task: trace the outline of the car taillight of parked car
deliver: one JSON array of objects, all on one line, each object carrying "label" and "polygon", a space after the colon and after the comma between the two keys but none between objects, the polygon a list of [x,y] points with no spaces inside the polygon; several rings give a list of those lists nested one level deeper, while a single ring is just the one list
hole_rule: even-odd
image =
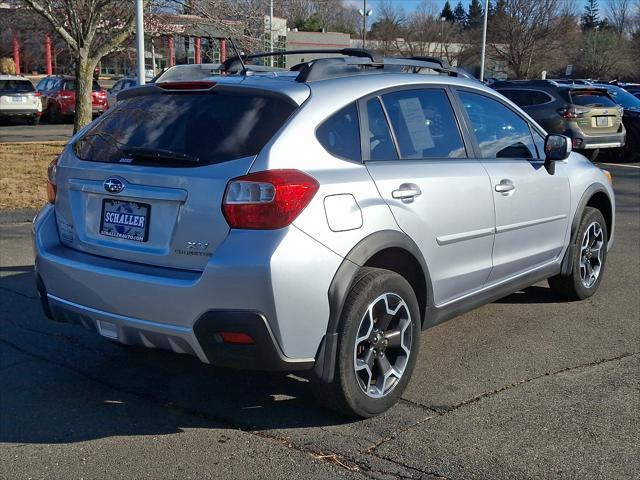
[{"label": "car taillight of parked car", "polygon": [[47,173],[47,198],[49,203],[55,204],[57,193],[57,184],[56,180],[57,168],[59,157],[51,162],[48,166]]},{"label": "car taillight of parked car", "polygon": [[69,99],[73,98],[73,92],[69,91],[65,91],[63,90],[58,94],[58,98],[61,99]]},{"label": "car taillight of parked car", "polygon": [[585,114],[589,112],[588,108],[581,107],[572,107],[567,107],[558,111],[564,118],[569,119],[583,118]]},{"label": "car taillight of parked car", "polygon": [[289,225],[307,206],[319,188],[318,182],[310,176],[297,170],[271,170],[251,174],[233,179],[228,184],[225,194],[222,207],[223,213],[227,222],[231,228],[248,229],[277,229]]}]

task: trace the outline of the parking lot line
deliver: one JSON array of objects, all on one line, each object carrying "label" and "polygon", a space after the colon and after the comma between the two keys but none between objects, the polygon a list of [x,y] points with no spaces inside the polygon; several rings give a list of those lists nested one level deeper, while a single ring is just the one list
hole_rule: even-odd
[{"label": "parking lot line", "polygon": [[608,166],[621,167],[631,168],[640,169],[640,165],[631,165],[612,163],[599,163],[599,165],[604,165]]}]

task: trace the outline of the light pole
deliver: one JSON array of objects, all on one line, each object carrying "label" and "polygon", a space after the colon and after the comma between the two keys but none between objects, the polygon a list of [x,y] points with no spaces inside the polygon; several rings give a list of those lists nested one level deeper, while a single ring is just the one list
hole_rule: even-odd
[{"label": "light pole", "polygon": [[447,20],[446,17],[442,17],[440,18],[441,26],[441,44],[440,58],[444,57],[443,56],[443,51],[444,33],[444,29],[445,21]]},{"label": "light pole", "polygon": [[138,69],[137,67],[138,85],[145,85],[145,66],[144,43],[144,31],[143,8],[143,0],[136,0],[136,8],[135,12],[136,16],[136,33],[137,55]]},{"label": "light pole", "polygon": [[489,0],[485,0],[484,16],[483,23],[482,43],[481,52],[481,60],[480,81],[483,82],[484,80],[485,60],[486,48],[487,26],[488,18],[488,14]]},{"label": "light pole", "polygon": [[363,0],[363,9],[358,10],[359,14],[363,16],[363,28],[362,47],[366,49],[366,41],[367,21],[367,17],[372,15],[372,11],[371,9],[367,10],[367,0]]},{"label": "light pole", "polygon": [[[271,54],[274,50],[273,33],[273,15],[274,7],[273,0],[270,0],[270,18],[269,22],[270,36],[270,50]],[[272,55],[270,58],[270,66],[273,67],[274,63],[274,58]]]}]

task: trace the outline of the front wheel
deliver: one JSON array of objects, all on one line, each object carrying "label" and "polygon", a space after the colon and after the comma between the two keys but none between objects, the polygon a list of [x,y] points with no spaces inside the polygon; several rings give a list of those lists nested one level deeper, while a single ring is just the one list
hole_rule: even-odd
[{"label": "front wheel", "polygon": [[576,235],[576,247],[573,253],[571,272],[567,275],[559,275],[549,278],[548,282],[552,290],[572,300],[581,300],[592,296],[598,288],[602,280],[605,267],[607,252],[608,234],[605,220],[601,212],[593,207],[585,207]]},{"label": "front wheel", "polygon": [[398,401],[412,375],[420,345],[420,313],[414,290],[403,277],[391,271],[366,267],[347,296],[340,320],[338,349],[334,379],[330,384],[315,382],[314,389],[319,402],[330,408],[350,416],[371,417],[383,413]]}]

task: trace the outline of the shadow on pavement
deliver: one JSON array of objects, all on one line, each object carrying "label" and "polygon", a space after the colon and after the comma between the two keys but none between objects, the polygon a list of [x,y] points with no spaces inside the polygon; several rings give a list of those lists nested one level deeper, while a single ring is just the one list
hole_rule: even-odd
[{"label": "shadow on pavement", "polygon": [[297,375],[231,370],[203,364],[194,357],[156,350],[128,347],[113,343],[78,326],[48,321],[43,315],[34,289],[26,296],[25,287],[33,281],[32,266],[1,267],[0,288],[0,307],[3,311],[0,323],[0,442],[19,443],[70,443],[111,436],[132,435],[161,435],[192,427],[241,429],[254,431],[280,428],[330,426],[353,421],[322,409],[314,400],[308,379]]}]

